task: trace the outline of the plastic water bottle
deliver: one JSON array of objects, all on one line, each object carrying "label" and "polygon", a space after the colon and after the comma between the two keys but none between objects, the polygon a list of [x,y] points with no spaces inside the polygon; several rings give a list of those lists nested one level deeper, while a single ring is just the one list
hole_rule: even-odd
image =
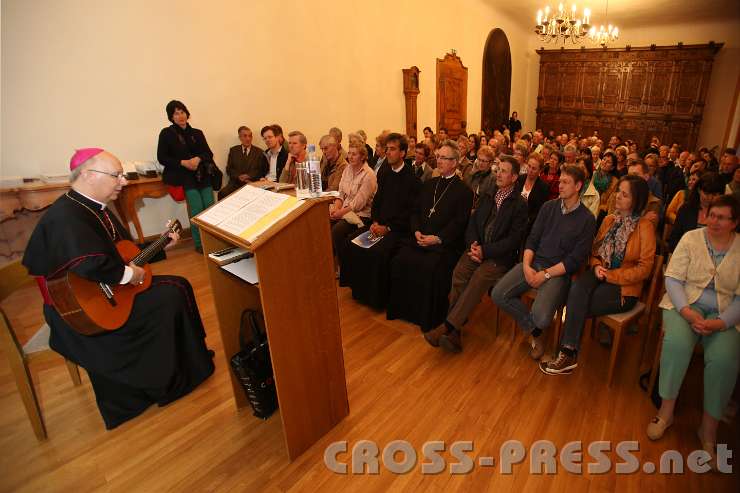
[{"label": "plastic water bottle", "polygon": [[322,191],[322,185],[320,167],[320,161],[315,149],[315,145],[311,143],[308,147],[308,153],[307,157],[309,177],[309,192],[312,197],[319,197]]}]

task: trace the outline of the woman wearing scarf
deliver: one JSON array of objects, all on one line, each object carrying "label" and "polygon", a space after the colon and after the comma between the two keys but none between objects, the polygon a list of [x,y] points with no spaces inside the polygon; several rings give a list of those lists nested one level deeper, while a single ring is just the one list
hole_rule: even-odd
[{"label": "woman wearing scarf", "polygon": [[611,196],[616,191],[618,179],[613,174],[617,164],[617,155],[609,149],[603,156],[600,167],[594,171],[593,179],[593,183],[600,197],[599,215],[597,218],[597,224],[599,224],[607,214],[608,206]]},{"label": "woman wearing scarf", "polygon": [[617,191],[615,212],[604,219],[593,244],[589,270],[570,286],[566,307],[566,317],[558,355],[553,361],[540,363],[540,370],[550,375],[571,373],[577,366],[577,354],[580,347],[580,338],[587,318],[629,311],[635,306],[643,288],[643,283],[651,274],[654,260],[656,243],[654,226],[642,213],[647,203],[649,192],[646,182],[640,177],[629,175],[620,179]]},{"label": "woman wearing scarf", "polygon": [[[163,177],[163,182],[170,186],[183,188],[190,216],[193,217],[209,207],[214,203],[213,190],[209,176],[202,172],[206,163],[213,163],[213,154],[202,131],[191,127],[188,121],[190,114],[185,105],[181,101],[173,100],[166,105],[167,116],[172,125],[161,130],[158,141],[157,156],[159,163],[164,166]],[[191,231],[196,251],[202,252],[201,240],[198,228],[191,222]]]}]

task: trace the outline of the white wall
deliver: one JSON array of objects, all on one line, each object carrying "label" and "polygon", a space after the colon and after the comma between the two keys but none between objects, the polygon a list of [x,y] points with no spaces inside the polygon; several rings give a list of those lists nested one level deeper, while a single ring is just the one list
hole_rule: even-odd
[{"label": "white wall", "polygon": [[[416,65],[421,69],[418,124],[433,126],[436,116],[435,60],[454,47],[468,69],[468,130],[477,130],[480,122],[481,68],[484,44],[493,27],[505,30],[512,50],[512,109],[525,107],[531,58],[538,58],[528,47],[529,34],[482,0],[361,1],[357,0],[270,1],[238,0],[191,1],[137,0],[3,0],[2,5],[2,158],[0,174],[6,176],[64,172],[74,147],[102,146],[125,160],[155,160],[157,132],[168,123],[163,107],[171,99],[180,99],[190,108],[192,125],[204,130],[218,162],[223,168],[228,147],[236,143],[236,128],[245,123],[257,133],[264,124],[279,122],[286,131],[301,129],[313,143],[333,125],[347,132],[362,128],[368,133],[371,146],[381,129],[403,130],[405,121],[401,69]],[[177,212],[182,217],[185,209],[166,198],[148,202],[140,214],[146,234],[158,232],[165,218]]]},{"label": "white wall", "polygon": [[[698,140],[698,146],[724,146],[723,140],[740,71],[740,24],[735,20],[722,21],[690,24],[652,25],[632,28],[628,26],[620,26],[620,36],[616,43],[610,44],[609,47],[664,45],[674,45],[682,41],[685,45],[694,44],[704,44],[710,41],[725,42],[724,46],[715,57],[712,74],[706,100],[706,104]],[[536,120],[536,110],[539,79],[539,56],[535,54],[531,59],[528,71],[527,102],[527,118],[533,125]],[[542,45],[534,35],[528,40],[530,52],[539,49]],[[554,47],[545,45],[546,50]]]}]

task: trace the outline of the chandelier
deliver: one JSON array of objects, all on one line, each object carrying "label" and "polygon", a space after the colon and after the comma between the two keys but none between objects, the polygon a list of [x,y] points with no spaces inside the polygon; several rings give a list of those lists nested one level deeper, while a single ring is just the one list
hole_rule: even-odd
[{"label": "chandelier", "polygon": [[584,8],[582,17],[578,19],[576,4],[572,5],[570,12],[566,11],[562,3],[560,3],[557,12],[551,12],[550,7],[546,6],[544,10],[538,10],[537,15],[537,23],[535,27],[535,32],[543,43],[552,43],[556,44],[559,42],[576,44],[589,34],[591,9]]},{"label": "chandelier", "polygon": [[[615,26],[609,24],[606,30],[603,25],[600,25],[598,32],[595,26],[592,26],[588,34],[590,39],[594,42],[604,47],[610,42],[612,42],[619,38],[619,29]],[[608,0],[606,1],[605,17],[608,21]]]}]

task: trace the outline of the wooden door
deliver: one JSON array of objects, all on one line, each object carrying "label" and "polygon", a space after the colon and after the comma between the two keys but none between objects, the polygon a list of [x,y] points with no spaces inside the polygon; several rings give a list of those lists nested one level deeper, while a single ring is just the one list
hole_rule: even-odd
[{"label": "wooden door", "polygon": [[437,130],[442,127],[446,128],[450,137],[455,139],[460,134],[463,126],[467,124],[467,68],[463,66],[461,60],[453,49],[452,52],[445,55],[443,60],[437,59],[436,69],[437,83]]},{"label": "wooden door", "polygon": [[501,129],[502,125],[508,124],[510,105],[511,79],[511,58],[510,47],[505,33],[500,29],[496,28],[489,33],[484,50],[483,61],[481,123],[481,130],[491,133],[493,129]]}]

